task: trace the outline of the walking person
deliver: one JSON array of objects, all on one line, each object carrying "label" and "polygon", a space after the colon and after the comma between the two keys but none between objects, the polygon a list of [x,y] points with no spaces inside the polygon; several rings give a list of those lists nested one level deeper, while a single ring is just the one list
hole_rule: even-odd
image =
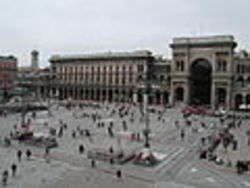
[{"label": "walking person", "polygon": [[13,178],[16,174],[17,166],[14,162],[11,166],[12,174]]},{"label": "walking person", "polygon": [[27,159],[29,160],[32,154],[33,153],[29,150],[31,149],[27,149],[26,154]]},{"label": "walking person", "polygon": [[121,170],[117,170],[116,174],[117,178],[121,178],[122,177],[122,173]]},{"label": "walking person", "polygon": [[183,141],[185,136],[185,132],[182,128],[181,132],[181,136],[180,134],[181,137],[182,142]]},{"label": "walking person", "polygon": [[48,157],[50,153],[50,149],[51,148],[47,147],[45,149],[45,157]]},{"label": "walking person", "polygon": [[22,151],[20,150],[18,150],[17,153],[18,161],[21,162],[22,155]]},{"label": "walking person", "polygon": [[83,154],[84,152],[84,146],[81,144],[80,144],[78,149],[80,154]]},{"label": "walking person", "polygon": [[2,175],[2,183],[5,187],[7,184],[8,178],[9,174],[8,176],[8,170],[5,170]]},{"label": "walking person", "polygon": [[92,159],[91,162],[91,166],[92,168],[96,167],[96,164],[94,159]]}]

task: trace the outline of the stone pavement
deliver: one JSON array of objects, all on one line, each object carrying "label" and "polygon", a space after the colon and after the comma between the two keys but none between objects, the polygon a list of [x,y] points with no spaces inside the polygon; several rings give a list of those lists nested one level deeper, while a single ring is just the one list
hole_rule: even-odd
[{"label": "stone pavement", "polygon": [[[49,126],[59,129],[59,120],[61,119],[68,127],[62,138],[57,138],[59,142],[59,147],[52,150],[50,156],[50,164],[43,157],[45,150],[19,144],[14,142],[12,148],[6,148],[0,147],[0,151],[1,171],[9,167],[12,161],[16,161],[15,153],[18,148],[24,151],[28,148],[31,148],[34,155],[33,161],[26,161],[21,164],[18,178],[11,181],[9,186],[29,187],[69,187],[72,183],[75,187],[84,185],[92,187],[105,186],[110,187],[109,184],[115,187],[152,187],[157,182],[166,179],[167,173],[175,168],[181,169],[185,160],[191,160],[194,156],[194,151],[199,144],[200,138],[203,134],[207,134],[208,130],[200,128],[200,122],[203,121],[209,126],[213,123],[219,123],[218,119],[214,118],[193,116],[193,127],[198,127],[199,133],[193,133],[190,128],[186,127],[179,109],[171,109],[163,110],[162,107],[153,107],[157,110],[164,111],[163,118],[165,122],[161,119],[159,122],[157,113],[150,113],[151,145],[154,151],[161,152],[167,156],[163,162],[152,168],[135,165],[131,162],[124,165],[111,165],[107,162],[97,161],[97,169],[91,169],[90,165],[90,161],[87,157],[87,151],[97,148],[102,148],[107,150],[111,145],[115,151],[122,150],[126,152],[130,152],[137,151],[144,148],[144,139],[142,135],[142,141],[132,141],[126,138],[122,138],[119,142],[117,138],[117,133],[123,130],[122,125],[124,119],[127,123],[129,131],[142,132],[145,127],[145,122],[140,121],[140,113],[138,107],[131,107],[130,112],[133,112],[135,119],[133,123],[129,122],[130,117],[128,116],[121,118],[117,114],[110,116],[111,111],[119,108],[115,105],[109,105],[109,110],[105,108],[98,109],[90,108],[85,108],[82,110],[75,108],[70,111],[62,107],[53,106],[51,110],[53,113],[53,117],[48,117],[43,113],[38,113],[39,118],[34,121],[34,127],[35,131],[46,131],[47,127],[43,125],[43,121],[48,121]],[[83,113],[96,113],[101,115],[103,119],[114,119],[114,138],[109,137],[107,131],[107,125],[103,128],[97,128],[97,121],[95,124],[91,118],[81,118]],[[0,127],[1,137],[8,135],[14,124],[17,124],[20,119],[19,114],[15,114],[2,119],[2,123]],[[89,129],[92,136],[92,140],[85,136],[76,135],[76,138],[72,138],[72,131],[78,128],[85,129]],[[117,169],[122,169],[125,177],[118,181],[115,177],[115,173]],[[85,153],[81,155],[77,152],[79,144],[83,144],[85,148]],[[186,136],[183,142],[180,138],[180,129],[185,129]],[[177,129],[173,123],[178,120],[180,123],[181,128]]]}]

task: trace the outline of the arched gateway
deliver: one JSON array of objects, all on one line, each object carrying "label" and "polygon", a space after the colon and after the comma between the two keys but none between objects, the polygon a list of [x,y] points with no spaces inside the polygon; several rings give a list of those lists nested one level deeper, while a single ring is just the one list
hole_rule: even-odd
[{"label": "arched gateway", "polygon": [[190,79],[189,83],[190,87],[189,92],[190,90],[190,100],[189,98],[190,104],[197,105],[209,105],[211,101],[211,87],[212,79],[211,75],[212,71],[212,67],[209,61],[205,59],[198,59],[191,64],[190,71]]},{"label": "arched gateway", "polygon": [[178,38],[174,38],[173,43],[169,45],[173,51],[173,59],[171,63],[171,88],[170,103],[174,105],[180,102],[189,105],[196,105],[209,106],[214,109],[220,107],[226,108],[228,109],[234,105],[232,102],[233,90],[232,86],[233,82],[234,65],[233,61],[234,55],[234,49],[237,45],[234,40],[233,36],[209,36],[205,37],[200,37],[188,38],[184,37]]}]

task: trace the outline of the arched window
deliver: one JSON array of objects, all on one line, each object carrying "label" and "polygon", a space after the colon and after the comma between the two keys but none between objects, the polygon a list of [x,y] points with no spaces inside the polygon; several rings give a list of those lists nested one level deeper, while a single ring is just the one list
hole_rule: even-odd
[{"label": "arched window", "polygon": [[227,70],[227,61],[223,60],[225,61],[222,61],[222,72],[226,72]]},{"label": "arched window", "polygon": [[138,83],[139,82],[143,81],[143,79],[142,75],[139,75],[137,79]]},{"label": "arched window", "polygon": [[238,109],[241,104],[243,104],[243,96],[241,94],[237,94],[235,97],[235,107]]},{"label": "arched window", "polygon": [[129,71],[131,74],[132,70],[132,66],[129,66]]},{"label": "arched window", "polygon": [[122,67],[122,71],[125,72],[126,72],[126,66],[124,64]]},{"label": "arched window", "polygon": [[175,92],[175,100],[178,101],[183,101],[184,99],[184,89],[181,87],[180,87],[176,89]]},{"label": "arched window", "polygon": [[240,76],[236,79],[235,84],[235,86],[238,87],[244,87],[245,83],[244,85],[244,78],[241,76]]},{"label": "arched window", "polygon": [[164,75],[160,75],[160,82],[163,82],[165,79]]}]

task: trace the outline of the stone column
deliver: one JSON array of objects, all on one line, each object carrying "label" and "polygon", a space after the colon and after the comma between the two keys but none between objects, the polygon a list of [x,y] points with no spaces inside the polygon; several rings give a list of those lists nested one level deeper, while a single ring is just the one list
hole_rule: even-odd
[{"label": "stone column", "polygon": [[160,98],[161,98],[160,103],[162,105],[164,105],[164,98],[163,93],[161,93]]},{"label": "stone column", "polygon": [[245,92],[243,96],[243,101],[242,101],[245,106],[246,104],[246,98],[247,94]]},{"label": "stone column", "polygon": [[215,84],[216,83],[212,82],[211,93],[211,104],[213,111],[215,108],[216,97],[215,93],[216,89]]},{"label": "stone column", "polygon": [[183,86],[184,92],[184,102],[185,104],[189,104],[189,84],[187,83],[186,83],[184,88]]},{"label": "stone column", "polygon": [[169,96],[169,103],[172,107],[173,106],[175,102],[174,99],[174,95],[175,95],[174,91],[175,91],[172,83],[171,86]]},{"label": "stone column", "polygon": [[65,99],[66,93],[66,88],[62,87],[62,95],[63,101]]},{"label": "stone column", "polygon": [[230,101],[231,97],[231,87],[227,87],[229,88],[225,88],[227,92],[226,99],[226,109],[229,110],[230,110],[231,106],[231,99]]}]

